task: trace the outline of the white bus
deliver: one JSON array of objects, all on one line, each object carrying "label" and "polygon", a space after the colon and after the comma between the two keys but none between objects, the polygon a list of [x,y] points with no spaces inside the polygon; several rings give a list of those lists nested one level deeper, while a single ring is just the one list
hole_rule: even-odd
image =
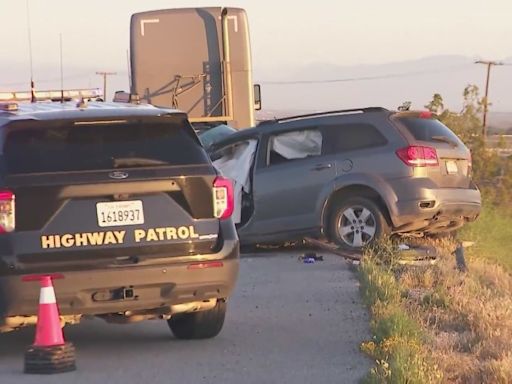
[{"label": "white bus", "polygon": [[131,94],[137,94],[141,102],[146,102],[162,107],[178,108],[188,113],[190,120],[198,130],[223,124],[227,124],[238,129],[255,126],[255,110],[261,107],[259,86],[253,86],[248,20],[244,9],[234,8],[208,7],[203,8],[166,9],[139,13],[132,15],[131,22],[130,56],[131,74]]}]

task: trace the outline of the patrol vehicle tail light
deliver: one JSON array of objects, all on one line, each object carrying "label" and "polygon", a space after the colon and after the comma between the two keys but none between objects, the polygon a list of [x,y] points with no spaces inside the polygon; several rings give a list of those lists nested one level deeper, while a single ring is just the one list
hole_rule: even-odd
[{"label": "patrol vehicle tail light", "polygon": [[219,176],[214,180],[213,187],[213,199],[214,217],[221,219],[225,219],[229,218],[232,214],[234,209],[234,200],[233,185],[230,179]]},{"label": "patrol vehicle tail light", "polygon": [[10,191],[2,190],[0,193],[0,233],[6,233],[11,232],[15,230],[15,195]]},{"label": "patrol vehicle tail light", "polygon": [[407,146],[409,147],[402,148],[396,151],[397,156],[406,164],[410,166],[420,167],[433,166],[438,166],[439,164],[436,150],[434,148],[426,146]]}]

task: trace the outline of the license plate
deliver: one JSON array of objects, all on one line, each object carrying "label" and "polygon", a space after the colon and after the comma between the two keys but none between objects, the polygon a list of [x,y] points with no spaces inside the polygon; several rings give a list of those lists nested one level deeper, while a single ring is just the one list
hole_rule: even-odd
[{"label": "license plate", "polygon": [[101,227],[144,224],[144,214],[142,201],[127,201],[105,202],[96,203],[98,225]]},{"label": "license plate", "polygon": [[458,173],[458,169],[457,164],[455,161],[446,161],[446,169],[448,174],[456,174]]}]

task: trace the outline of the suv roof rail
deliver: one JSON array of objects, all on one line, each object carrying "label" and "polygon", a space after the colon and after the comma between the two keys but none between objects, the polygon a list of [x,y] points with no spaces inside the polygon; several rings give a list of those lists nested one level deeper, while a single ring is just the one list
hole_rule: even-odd
[{"label": "suv roof rail", "polygon": [[334,115],[339,114],[352,113],[357,112],[357,113],[380,112],[384,112],[389,111],[385,108],[381,107],[367,107],[363,108],[355,108],[349,109],[328,111],[311,113],[307,114],[297,115],[280,118],[276,118],[267,120],[260,121],[259,125],[272,123],[276,122],[280,122],[312,117]]}]

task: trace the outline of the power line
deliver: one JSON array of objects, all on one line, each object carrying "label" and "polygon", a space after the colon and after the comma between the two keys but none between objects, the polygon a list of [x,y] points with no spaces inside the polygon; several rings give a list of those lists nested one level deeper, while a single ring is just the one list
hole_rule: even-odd
[{"label": "power line", "polygon": [[463,65],[452,66],[444,68],[420,71],[415,71],[400,73],[394,73],[382,75],[369,76],[353,77],[333,79],[315,80],[301,80],[279,81],[259,81],[259,83],[266,85],[278,85],[313,84],[337,83],[344,82],[367,81],[375,80],[397,78],[430,74],[449,72],[460,69],[464,68],[468,68],[468,63]]}]

